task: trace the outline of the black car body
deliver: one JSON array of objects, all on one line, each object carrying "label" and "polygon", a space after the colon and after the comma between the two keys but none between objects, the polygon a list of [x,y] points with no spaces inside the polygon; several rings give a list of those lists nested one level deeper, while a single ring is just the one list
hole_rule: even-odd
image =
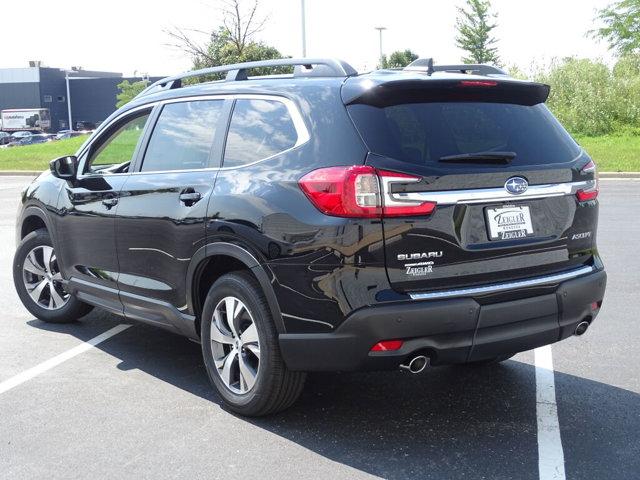
[{"label": "black car body", "polygon": [[[215,280],[231,272],[245,271],[259,286],[277,331],[277,348],[288,371],[388,369],[420,357],[435,365],[495,360],[581,333],[599,312],[607,279],[596,246],[598,204],[595,166],[584,150],[574,142],[544,105],[549,89],[544,85],[511,79],[498,70],[487,66],[428,67],[357,75],[345,62],[320,60],[284,60],[297,67],[293,76],[246,79],[251,64],[227,67],[228,80],[187,86],[177,77],[160,81],[106,120],[71,159],[51,165],[56,174],[44,173],[24,192],[18,222],[17,243],[33,231],[46,228],[52,238],[64,290],[80,301],[199,340],[206,296]],[[116,158],[102,142],[119,132],[131,156]]]}]

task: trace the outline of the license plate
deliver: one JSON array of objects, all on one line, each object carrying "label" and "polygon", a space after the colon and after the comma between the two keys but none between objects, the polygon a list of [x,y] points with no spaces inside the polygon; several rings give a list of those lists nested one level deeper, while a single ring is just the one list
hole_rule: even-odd
[{"label": "license plate", "polygon": [[486,209],[486,216],[491,240],[507,240],[523,238],[533,235],[533,229],[531,219],[530,210],[528,206],[505,206],[507,207],[489,208]]}]

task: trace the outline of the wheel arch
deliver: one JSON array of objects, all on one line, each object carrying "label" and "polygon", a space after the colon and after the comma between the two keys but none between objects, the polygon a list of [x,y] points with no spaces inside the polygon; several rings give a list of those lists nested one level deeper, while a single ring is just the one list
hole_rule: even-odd
[{"label": "wheel arch", "polygon": [[18,242],[31,232],[43,227],[47,229],[53,240],[54,234],[51,222],[46,213],[39,207],[31,205],[25,208],[20,218],[19,227],[16,232]]},{"label": "wheel arch", "polygon": [[[240,269],[250,272],[258,282],[265,296],[277,329],[278,333],[285,333],[285,328],[278,302],[272,286],[273,273],[258,260],[248,249],[236,244],[225,242],[215,242],[202,247],[193,255],[188,269],[186,282],[187,302],[188,310],[196,315],[196,332],[199,336],[200,315],[203,302],[211,282],[223,274]],[[202,280],[208,279],[208,283],[204,284]]]}]

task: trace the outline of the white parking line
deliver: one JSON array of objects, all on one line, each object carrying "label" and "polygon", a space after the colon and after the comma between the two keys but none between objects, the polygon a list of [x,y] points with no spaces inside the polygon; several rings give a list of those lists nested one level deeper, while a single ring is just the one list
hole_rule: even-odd
[{"label": "white parking line", "polygon": [[78,355],[89,350],[95,346],[130,327],[132,325],[124,324],[120,324],[107,331],[75,347],[33,367],[0,383],[0,394],[1,394],[41,374]]},{"label": "white parking line", "polygon": [[565,480],[564,457],[557,411],[552,353],[551,345],[535,348],[536,398],[538,454],[539,466],[539,479],[544,480]]}]

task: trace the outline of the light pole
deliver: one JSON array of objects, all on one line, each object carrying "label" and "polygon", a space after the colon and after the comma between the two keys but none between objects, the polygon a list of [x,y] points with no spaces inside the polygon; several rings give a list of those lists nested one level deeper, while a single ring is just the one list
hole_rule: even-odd
[{"label": "light pole", "polygon": [[70,95],[70,82],[69,71],[65,71],[66,91],[67,98],[68,120],[68,129],[72,131],[73,131],[72,120],[71,100]]},{"label": "light pole", "polygon": [[379,33],[379,54],[380,68],[384,67],[383,66],[382,64],[383,62],[383,49],[382,34],[385,29],[386,31],[386,27],[381,26],[379,27],[374,27]]},{"label": "light pole", "polygon": [[306,23],[305,4],[305,0],[301,0],[301,21],[302,43],[302,58],[306,57]]}]

